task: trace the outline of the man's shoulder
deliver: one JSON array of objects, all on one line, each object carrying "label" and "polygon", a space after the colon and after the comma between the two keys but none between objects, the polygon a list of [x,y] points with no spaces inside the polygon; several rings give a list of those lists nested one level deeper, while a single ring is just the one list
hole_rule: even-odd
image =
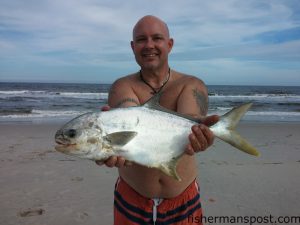
[{"label": "man's shoulder", "polygon": [[135,92],[135,87],[137,82],[136,73],[134,74],[130,74],[122,77],[116,80],[112,85],[109,92],[108,103],[111,107],[120,107],[135,106],[140,104],[137,96]]},{"label": "man's shoulder", "polygon": [[198,76],[188,74],[175,71],[174,71],[176,78],[177,82],[185,86],[190,85],[201,87],[205,88],[206,87],[204,81],[197,77]]},{"label": "man's shoulder", "polygon": [[136,73],[132,74],[126,75],[114,81],[113,86],[130,86],[136,82]]}]

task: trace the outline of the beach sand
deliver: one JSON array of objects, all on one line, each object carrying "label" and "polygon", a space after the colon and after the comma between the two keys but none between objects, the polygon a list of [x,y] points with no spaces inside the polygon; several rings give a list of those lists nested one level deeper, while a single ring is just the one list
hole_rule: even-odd
[{"label": "beach sand", "polygon": [[[0,126],[0,220],[0,225],[53,225],[57,224],[72,225],[112,224],[113,189],[117,174],[117,170],[98,166],[91,161],[79,159],[59,153],[54,150],[54,135],[60,124],[2,124]],[[299,216],[300,203],[299,199],[300,193],[300,124],[276,123],[244,123],[239,124],[238,131],[259,149],[261,150],[261,158],[256,158],[245,154],[220,141],[216,141],[212,148],[197,155],[199,167],[199,177],[203,210],[205,216],[275,216]],[[219,223],[205,223],[209,224],[221,224]]]}]

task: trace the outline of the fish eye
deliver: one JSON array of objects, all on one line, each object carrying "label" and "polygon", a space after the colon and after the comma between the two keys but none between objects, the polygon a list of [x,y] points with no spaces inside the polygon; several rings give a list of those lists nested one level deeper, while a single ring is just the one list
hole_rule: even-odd
[{"label": "fish eye", "polygon": [[66,130],[64,133],[64,135],[68,136],[70,138],[74,138],[76,136],[77,132],[75,129],[68,129],[70,130]]}]

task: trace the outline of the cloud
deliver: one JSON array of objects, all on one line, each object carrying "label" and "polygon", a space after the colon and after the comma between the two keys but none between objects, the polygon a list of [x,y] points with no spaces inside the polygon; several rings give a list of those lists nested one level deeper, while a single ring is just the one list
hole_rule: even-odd
[{"label": "cloud", "polygon": [[277,31],[278,30],[260,33],[252,37],[245,38],[245,41],[258,40],[262,42],[263,43],[270,43],[274,44],[287,42],[296,40],[300,40],[300,26],[298,27],[297,27],[289,29],[285,29]]},{"label": "cloud", "polygon": [[195,48],[191,50],[187,51],[177,52],[173,53],[171,57],[174,60],[192,61],[211,60],[217,59],[228,58],[239,60],[257,61],[268,62],[272,61],[277,62],[300,62],[300,40],[283,43],[277,44],[272,44],[248,43],[232,45],[212,46]]},{"label": "cloud", "polygon": [[[224,1],[172,0],[160,1],[156,0],[147,2],[136,0],[124,1],[120,0],[112,1],[106,0],[98,1],[94,0],[76,1],[67,0],[63,1],[53,0],[29,1],[15,0],[1,0],[0,5],[0,67],[8,69],[13,73],[13,67],[19,64],[25,65],[34,75],[34,64],[45,65],[49,79],[58,73],[57,67],[70,66],[86,68],[90,66],[96,70],[110,71],[115,74],[134,69],[134,59],[129,45],[132,28],[138,19],[144,15],[151,14],[157,15],[166,21],[175,40],[175,44],[171,58],[175,62],[182,61],[182,63],[193,61],[204,62],[224,60],[268,62],[274,61],[279,62],[283,65],[290,61],[295,61],[299,60],[299,15],[300,7],[297,0],[278,0],[270,1],[252,0],[246,1],[232,0]],[[8,75],[0,68],[0,77]],[[20,73],[16,68],[15,74]]]}]

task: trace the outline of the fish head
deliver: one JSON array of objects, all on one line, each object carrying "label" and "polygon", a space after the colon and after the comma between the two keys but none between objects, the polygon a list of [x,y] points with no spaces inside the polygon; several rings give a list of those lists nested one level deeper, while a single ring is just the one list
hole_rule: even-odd
[{"label": "fish head", "polygon": [[103,130],[100,123],[99,125],[98,117],[96,113],[86,113],[72,120],[66,124],[56,132],[55,137],[55,141],[57,144],[55,147],[56,150],[65,154],[72,155],[83,158],[102,160],[102,154],[105,159],[105,152],[103,152]]}]

